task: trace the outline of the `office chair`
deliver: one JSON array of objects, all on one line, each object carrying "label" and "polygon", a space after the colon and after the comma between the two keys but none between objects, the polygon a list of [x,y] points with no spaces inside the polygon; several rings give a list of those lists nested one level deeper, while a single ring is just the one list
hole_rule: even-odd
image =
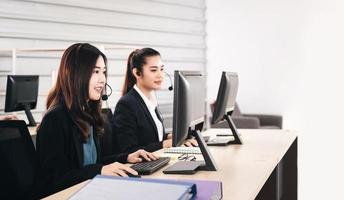
[{"label": "office chair", "polygon": [[[232,119],[237,128],[242,129],[282,129],[282,125],[283,117],[280,115],[260,114],[245,114],[241,113],[240,109],[237,103],[235,103],[235,107],[233,112],[231,116]],[[225,122],[220,122],[220,123],[213,125],[212,124],[212,128],[228,128],[228,124]]]},{"label": "office chair", "polygon": [[25,122],[21,120],[10,120],[8,121],[0,121],[0,158],[1,162],[0,167],[0,199],[35,199],[34,186],[38,164],[37,161],[37,157],[35,149]]},{"label": "office chair", "polygon": [[114,135],[113,130],[112,123],[113,125],[113,114],[110,108],[103,108],[101,111],[105,121],[104,132],[104,133],[100,139],[101,147],[101,153],[102,157],[105,157],[111,155],[120,153],[119,147],[118,146],[117,137]]}]

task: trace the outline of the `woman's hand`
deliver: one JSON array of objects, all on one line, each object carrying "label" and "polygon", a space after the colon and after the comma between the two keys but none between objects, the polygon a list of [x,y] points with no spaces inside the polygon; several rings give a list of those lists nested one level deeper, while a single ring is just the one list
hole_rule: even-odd
[{"label": "woman's hand", "polygon": [[163,148],[168,148],[172,147],[172,139],[167,139],[163,141]]},{"label": "woman's hand", "polygon": [[0,116],[0,120],[18,120],[17,116],[14,114],[10,114],[12,115],[6,115]]},{"label": "woman's hand", "polygon": [[195,147],[196,146],[197,147],[198,145],[197,141],[193,138],[191,139],[187,139],[184,144],[184,146],[191,147]]},{"label": "woman's hand", "polygon": [[[197,141],[193,138],[192,139],[188,139],[184,142],[184,146],[191,147],[198,146],[198,145]],[[167,139],[163,141],[163,148],[168,148],[172,147],[172,139],[168,139]],[[170,138],[172,138],[172,134],[169,134],[167,138],[169,138],[170,135]]]},{"label": "woman's hand", "polygon": [[127,177],[128,176],[127,173],[130,173],[134,175],[138,175],[138,173],[134,170],[128,166],[120,163],[118,162],[114,162],[114,163],[107,165],[103,166],[101,170],[101,175],[119,176]]},{"label": "woman's hand", "polygon": [[142,162],[143,159],[147,161],[157,160],[160,157],[152,153],[148,152],[144,150],[139,150],[135,152],[128,155],[127,162],[132,163]]}]

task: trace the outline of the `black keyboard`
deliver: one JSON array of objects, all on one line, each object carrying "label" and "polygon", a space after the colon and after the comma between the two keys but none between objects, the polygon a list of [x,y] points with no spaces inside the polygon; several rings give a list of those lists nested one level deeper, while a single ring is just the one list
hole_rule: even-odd
[{"label": "black keyboard", "polygon": [[131,166],[131,168],[135,170],[141,175],[147,175],[152,173],[156,171],[167,164],[170,160],[170,157],[161,157],[157,160],[151,161],[146,161],[139,163],[137,163]]}]

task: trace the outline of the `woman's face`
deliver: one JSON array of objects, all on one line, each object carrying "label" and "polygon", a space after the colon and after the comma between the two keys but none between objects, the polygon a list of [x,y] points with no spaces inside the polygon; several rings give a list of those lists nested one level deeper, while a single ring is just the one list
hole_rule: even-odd
[{"label": "woman's face", "polygon": [[141,73],[139,76],[135,76],[137,77],[137,84],[144,88],[148,90],[159,90],[161,87],[162,82],[164,78],[164,74],[163,69],[164,71],[164,66],[162,63],[160,56],[149,56],[151,57],[146,57],[146,64],[143,65],[143,76]]},{"label": "woman's face", "polygon": [[106,80],[106,75],[105,77],[106,72],[106,68],[104,60],[102,56],[99,56],[96,63],[91,76],[89,83],[89,99],[91,100],[95,100],[95,101],[99,100],[102,94],[102,90],[104,89]]}]

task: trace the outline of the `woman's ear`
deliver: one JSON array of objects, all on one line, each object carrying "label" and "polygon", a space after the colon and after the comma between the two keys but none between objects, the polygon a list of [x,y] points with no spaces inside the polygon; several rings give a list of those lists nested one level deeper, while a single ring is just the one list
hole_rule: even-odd
[{"label": "woman's ear", "polygon": [[136,79],[138,79],[139,78],[141,74],[139,73],[141,72],[136,69],[138,68],[133,68],[132,72]]}]

